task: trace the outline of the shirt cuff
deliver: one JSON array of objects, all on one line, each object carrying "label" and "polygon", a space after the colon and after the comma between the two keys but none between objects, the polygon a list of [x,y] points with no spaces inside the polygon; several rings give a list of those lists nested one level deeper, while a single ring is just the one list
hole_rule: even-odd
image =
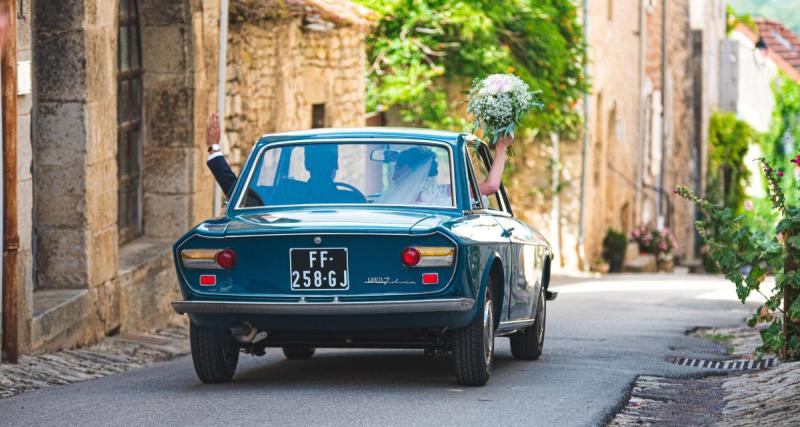
[{"label": "shirt cuff", "polygon": [[223,156],[223,154],[221,151],[217,151],[210,154],[209,155],[207,161],[210,161],[215,158]]}]

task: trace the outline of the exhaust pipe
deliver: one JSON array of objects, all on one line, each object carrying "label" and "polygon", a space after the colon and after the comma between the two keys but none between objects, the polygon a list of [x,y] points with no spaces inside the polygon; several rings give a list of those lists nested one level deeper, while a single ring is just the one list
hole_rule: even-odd
[{"label": "exhaust pipe", "polygon": [[258,332],[250,323],[246,322],[242,322],[242,324],[231,328],[230,329],[231,334],[239,341],[246,344],[251,343],[256,336]]}]

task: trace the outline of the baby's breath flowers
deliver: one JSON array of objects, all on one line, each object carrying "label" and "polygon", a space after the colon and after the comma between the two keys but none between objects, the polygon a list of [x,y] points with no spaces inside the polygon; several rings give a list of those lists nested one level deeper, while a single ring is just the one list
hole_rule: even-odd
[{"label": "baby's breath flowers", "polygon": [[529,111],[533,106],[542,107],[535,99],[536,93],[532,92],[527,84],[520,78],[511,74],[493,74],[481,81],[477,81],[469,93],[470,98],[467,109],[468,113],[473,115],[474,119],[473,124],[475,129],[482,128],[485,136],[494,144],[499,136],[508,135],[513,135],[523,115]]}]

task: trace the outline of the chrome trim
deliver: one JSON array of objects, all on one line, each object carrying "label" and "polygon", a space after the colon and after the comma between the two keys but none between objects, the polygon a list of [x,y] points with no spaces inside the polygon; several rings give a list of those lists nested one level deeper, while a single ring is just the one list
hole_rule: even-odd
[{"label": "chrome trim", "polygon": [[413,266],[415,268],[446,267],[451,267],[453,264],[453,255],[446,256],[425,256],[421,257],[419,263]]},{"label": "chrome trim", "polygon": [[520,319],[522,320],[504,321],[500,322],[500,326],[507,326],[524,327],[533,325],[535,323],[535,319]]},{"label": "chrome trim", "polygon": [[[250,154],[253,159],[253,165],[248,172],[247,177],[243,184],[241,193],[236,204],[232,206],[232,211],[245,211],[259,209],[273,209],[291,207],[304,207],[349,206],[358,207],[369,206],[392,207],[404,207],[438,209],[458,209],[458,202],[456,198],[454,160],[454,154],[452,144],[424,138],[386,138],[352,137],[350,138],[304,139],[289,140],[265,144],[256,154]],[[450,163],[451,195],[452,204],[450,206],[392,205],[386,204],[374,205],[366,203],[362,204],[316,204],[282,205],[250,207],[242,207],[242,203],[247,193],[247,189],[252,179],[258,159],[266,149],[276,148],[288,145],[304,145],[322,143],[338,143],[336,142],[379,144],[384,142],[395,143],[407,143],[419,145],[432,145],[442,147],[448,150]]]},{"label": "chrome trim", "polygon": [[216,254],[223,249],[186,249],[180,251],[181,264],[188,269],[222,270],[223,268],[216,263]]},{"label": "chrome trim", "polygon": [[391,314],[441,312],[465,312],[471,310],[475,304],[474,300],[466,298],[447,299],[363,302],[248,302],[237,301],[233,302],[217,301],[173,301],[171,305],[178,314],[246,314],[271,315],[344,315],[367,314]]}]

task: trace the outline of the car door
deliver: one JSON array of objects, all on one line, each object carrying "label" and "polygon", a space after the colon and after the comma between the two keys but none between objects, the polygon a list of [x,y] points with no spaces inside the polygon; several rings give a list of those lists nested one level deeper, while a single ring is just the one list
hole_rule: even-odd
[{"label": "car door", "polygon": [[[533,318],[533,309],[541,284],[541,262],[538,262],[542,254],[543,248],[537,245],[532,230],[525,224],[513,217],[513,213],[504,187],[501,183],[500,190],[495,194],[487,197],[490,211],[503,229],[509,240],[509,250],[510,262],[508,266],[510,273],[509,277],[510,295],[508,308],[509,312],[509,320],[527,320]],[[485,145],[480,145],[476,147],[478,159],[482,164],[482,169],[489,170],[492,162],[491,154]]]},{"label": "car door", "polygon": [[[510,233],[514,231],[504,227],[500,220],[507,216],[500,198],[496,195],[490,196],[481,196],[473,202],[475,210],[483,215],[490,217],[497,225],[493,231],[498,242],[497,250],[502,260],[504,268],[504,311],[501,317],[503,321],[510,319],[512,314],[511,308],[518,303],[515,299],[513,290],[514,284],[518,279],[517,272],[518,246],[511,244]],[[472,167],[471,174],[476,184],[485,181],[488,175],[488,168],[484,158],[481,153],[482,144],[472,143],[467,146],[468,159]],[[477,184],[471,192],[477,193]]]}]

